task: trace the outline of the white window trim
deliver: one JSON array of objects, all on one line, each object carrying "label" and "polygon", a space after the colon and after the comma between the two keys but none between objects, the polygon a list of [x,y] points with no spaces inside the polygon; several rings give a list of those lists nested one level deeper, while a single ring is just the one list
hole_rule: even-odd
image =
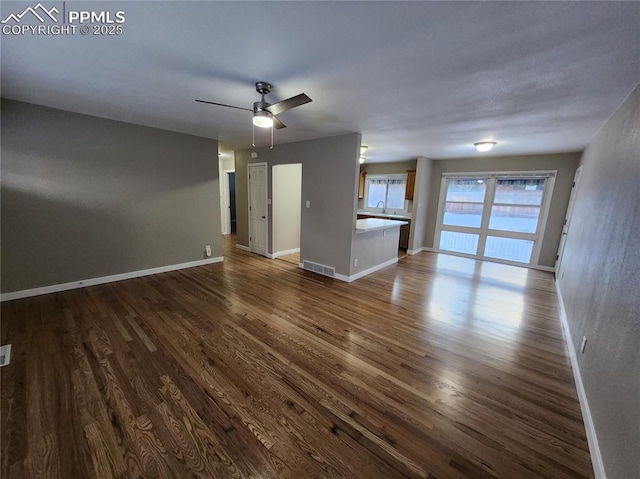
[{"label": "white window trim", "polygon": [[[442,174],[434,241],[434,251],[443,253],[494,262],[519,266],[542,268],[539,264],[539,259],[551,202],[557,171],[553,170],[543,171],[498,172],[446,173]],[[522,178],[547,178],[541,204],[536,233],[523,233],[489,229],[489,220],[495,192],[496,179],[519,179]],[[447,187],[447,180],[453,178],[478,179],[487,180],[487,187],[483,204],[483,212],[480,228],[443,225],[443,218]],[[530,240],[535,241],[529,263],[522,263],[484,256],[487,236],[495,236],[509,238]],[[445,250],[440,250],[439,243],[442,230],[464,233],[479,234],[477,251],[483,253],[475,255]],[[487,198],[492,198],[489,203],[487,208]]]},{"label": "white window trim", "polygon": [[[389,213],[389,211],[396,212],[407,212],[407,203],[405,199],[403,202],[403,209],[391,208],[385,207],[383,208],[369,207],[368,204],[370,181],[382,179],[387,180],[403,180],[407,181],[408,177],[407,174],[374,174],[366,176],[365,185],[364,209],[368,211],[382,213]],[[406,193],[406,184],[405,186],[405,195]]]}]

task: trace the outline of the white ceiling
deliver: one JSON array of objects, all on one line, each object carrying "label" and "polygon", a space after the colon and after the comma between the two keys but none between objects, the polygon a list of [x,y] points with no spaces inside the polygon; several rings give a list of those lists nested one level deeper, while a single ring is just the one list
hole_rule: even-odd
[{"label": "white ceiling", "polygon": [[[362,131],[369,161],[399,161],[422,156],[437,159],[478,155],[471,144],[488,138],[499,142],[491,154],[504,155],[582,150],[640,80],[640,2],[148,2],[85,2],[83,10],[125,10],[126,18],[122,36],[1,36],[1,96],[72,111],[219,139],[224,149],[247,148],[251,146],[251,113],[194,102],[198,98],[250,108],[259,97],[254,88],[255,81],[269,81],[276,88],[267,98],[273,103],[305,91],[314,101],[279,115],[288,128],[274,131],[276,144]],[[2,18],[33,3],[1,3]],[[269,144],[263,129],[257,139],[258,146]],[[66,2],[66,9],[79,8],[79,3]],[[42,2],[49,7],[63,2]]]}]

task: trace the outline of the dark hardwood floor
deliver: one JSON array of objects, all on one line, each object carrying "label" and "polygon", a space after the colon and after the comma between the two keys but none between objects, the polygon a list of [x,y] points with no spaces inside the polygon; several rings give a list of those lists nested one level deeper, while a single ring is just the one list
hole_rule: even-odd
[{"label": "dark hardwood floor", "polygon": [[224,263],[10,302],[2,303],[2,343],[12,343],[12,364],[1,369],[1,473],[5,478],[315,478],[574,478],[593,477],[585,434],[558,312],[552,274],[431,253],[408,256],[395,265],[349,284],[303,271],[290,262],[270,260],[236,249],[232,240],[225,239]]}]

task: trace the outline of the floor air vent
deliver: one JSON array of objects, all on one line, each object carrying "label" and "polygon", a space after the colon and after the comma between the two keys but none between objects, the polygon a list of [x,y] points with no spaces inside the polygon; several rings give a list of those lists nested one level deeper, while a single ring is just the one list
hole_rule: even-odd
[{"label": "floor air vent", "polygon": [[331,277],[335,277],[335,268],[328,266],[319,264],[304,260],[303,263],[303,269]]},{"label": "floor air vent", "polygon": [[8,365],[10,361],[11,345],[12,344],[8,344],[6,345],[0,346],[0,367],[2,367]]}]

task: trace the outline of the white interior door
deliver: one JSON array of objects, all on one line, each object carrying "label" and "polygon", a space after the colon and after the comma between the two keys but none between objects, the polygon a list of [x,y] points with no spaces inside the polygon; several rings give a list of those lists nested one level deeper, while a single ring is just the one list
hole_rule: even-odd
[{"label": "white interior door", "polygon": [[265,256],[267,255],[267,231],[268,227],[267,212],[267,163],[248,165],[249,175],[249,208],[250,228],[249,235],[250,251]]},{"label": "white interior door", "polygon": [[555,266],[555,274],[557,278],[562,278],[561,265],[567,236],[570,226],[572,214],[575,202],[575,198],[577,189],[581,175],[582,169],[581,165],[576,171],[573,183],[564,223]]}]

